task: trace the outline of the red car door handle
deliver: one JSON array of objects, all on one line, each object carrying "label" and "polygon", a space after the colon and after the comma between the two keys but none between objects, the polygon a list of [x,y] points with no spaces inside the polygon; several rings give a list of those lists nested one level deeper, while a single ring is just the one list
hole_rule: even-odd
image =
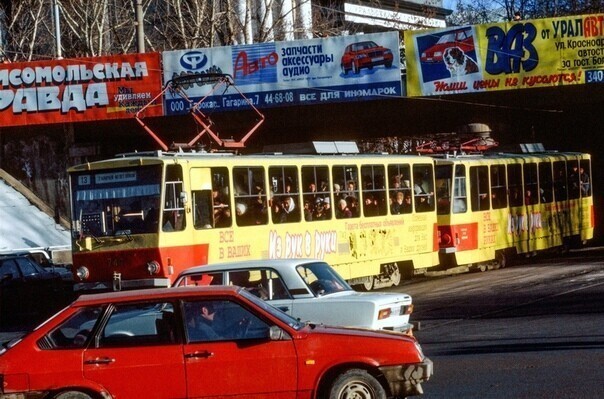
[{"label": "red car door handle", "polygon": [[185,354],[185,358],[208,358],[214,356],[214,353],[212,352],[207,351],[203,350],[205,351],[196,351],[192,353]]},{"label": "red car door handle", "polygon": [[83,362],[86,364],[107,364],[111,363],[115,361],[115,359],[104,357],[106,358],[98,358],[86,360]]}]

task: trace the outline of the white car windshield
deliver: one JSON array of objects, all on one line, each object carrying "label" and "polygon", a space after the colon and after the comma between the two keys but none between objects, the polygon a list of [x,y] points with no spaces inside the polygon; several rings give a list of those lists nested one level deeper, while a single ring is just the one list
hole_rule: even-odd
[{"label": "white car windshield", "polygon": [[321,262],[317,262],[315,263],[310,263],[297,266],[296,270],[311,290],[316,296],[320,296],[351,290],[352,289],[344,279],[331,267],[327,263]]}]

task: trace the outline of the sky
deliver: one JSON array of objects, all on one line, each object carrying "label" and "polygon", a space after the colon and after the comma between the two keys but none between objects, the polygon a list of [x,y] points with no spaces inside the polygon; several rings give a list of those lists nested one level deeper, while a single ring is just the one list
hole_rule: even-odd
[{"label": "sky", "polygon": [[70,246],[70,238],[69,231],[54,223],[54,219],[44,213],[34,206],[21,194],[0,179],[0,251],[5,251],[19,249],[34,248],[54,246]]}]

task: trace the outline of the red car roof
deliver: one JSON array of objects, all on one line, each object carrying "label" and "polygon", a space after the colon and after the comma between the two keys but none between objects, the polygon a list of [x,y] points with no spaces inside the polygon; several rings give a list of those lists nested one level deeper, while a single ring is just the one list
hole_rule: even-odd
[{"label": "red car roof", "polygon": [[74,302],[72,306],[87,306],[97,304],[136,301],[148,299],[189,297],[202,296],[238,296],[241,288],[234,286],[220,286],[215,286],[184,287],[168,288],[158,288],[134,290],[115,292],[101,293],[86,295],[82,295]]}]

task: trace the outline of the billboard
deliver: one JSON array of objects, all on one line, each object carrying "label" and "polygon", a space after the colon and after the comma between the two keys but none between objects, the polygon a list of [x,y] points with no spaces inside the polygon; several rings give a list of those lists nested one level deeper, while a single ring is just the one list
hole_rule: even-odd
[{"label": "billboard", "polygon": [[452,27],[445,29],[405,32],[405,42],[407,61],[407,96],[424,96],[557,86],[597,83],[604,82],[604,14],[591,15],[563,17],[502,23]]},{"label": "billboard", "polygon": [[[0,64],[0,114],[3,126],[16,126],[36,124],[63,123],[124,118],[130,118],[161,91],[160,57],[158,53],[147,53],[88,58],[83,58]],[[158,102],[147,109],[146,116],[159,116],[163,114],[162,103]]]},{"label": "billboard", "polygon": [[[231,75],[237,88],[258,108],[281,106],[374,99],[384,96],[401,96],[401,86],[399,40],[397,31],[384,33],[282,42],[275,42],[214,48],[168,51],[162,54],[165,83],[181,75],[197,73],[222,73]],[[234,110],[249,107],[233,87],[224,92],[210,95],[202,104],[204,110]],[[191,105],[177,94],[167,90],[165,97],[165,115],[186,113]],[[196,102],[210,93],[214,85],[198,83],[183,87],[187,97]]]}]

